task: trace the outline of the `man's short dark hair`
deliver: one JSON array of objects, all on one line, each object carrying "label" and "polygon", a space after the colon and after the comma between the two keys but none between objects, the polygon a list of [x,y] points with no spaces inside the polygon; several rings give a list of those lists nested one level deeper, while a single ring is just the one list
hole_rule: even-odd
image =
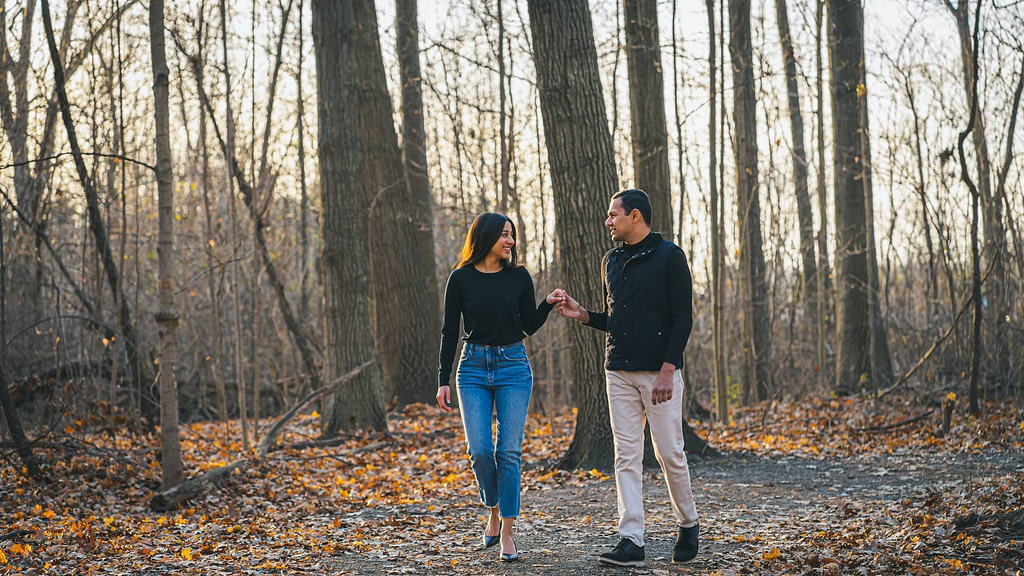
[{"label": "man's short dark hair", "polygon": [[635,209],[639,211],[645,223],[649,226],[651,225],[652,208],[649,197],[643,190],[637,189],[626,189],[618,192],[612,196],[612,200],[617,198],[621,199],[621,204],[626,214],[630,213]]}]

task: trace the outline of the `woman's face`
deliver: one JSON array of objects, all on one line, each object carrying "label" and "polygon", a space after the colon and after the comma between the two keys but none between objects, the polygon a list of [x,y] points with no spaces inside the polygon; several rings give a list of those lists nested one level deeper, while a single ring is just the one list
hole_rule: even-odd
[{"label": "woman's face", "polygon": [[506,221],[501,235],[491,249],[489,254],[496,257],[500,260],[510,260],[512,255],[512,251],[515,244],[515,240],[512,231],[512,226],[511,222]]}]

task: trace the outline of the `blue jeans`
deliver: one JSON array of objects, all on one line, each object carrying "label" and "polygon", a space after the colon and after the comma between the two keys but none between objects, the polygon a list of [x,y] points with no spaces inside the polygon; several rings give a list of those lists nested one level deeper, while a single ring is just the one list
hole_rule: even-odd
[{"label": "blue jeans", "polygon": [[[500,517],[519,517],[520,506],[521,449],[527,412],[533,385],[532,369],[522,342],[504,346],[490,346],[469,343],[465,344],[456,375],[458,400],[473,470],[478,486],[482,503],[489,507],[499,506]],[[497,440],[493,439],[493,424],[495,413],[497,421]]]}]

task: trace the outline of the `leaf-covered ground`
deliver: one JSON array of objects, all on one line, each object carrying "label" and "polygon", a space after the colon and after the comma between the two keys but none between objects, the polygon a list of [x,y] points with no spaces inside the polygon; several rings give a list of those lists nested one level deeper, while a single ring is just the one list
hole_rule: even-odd
[{"label": "leaf-covered ground", "polygon": [[[956,416],[950,434],[940,437],[938,415],[889,429],[928,410],[897,398],[883,403],[860,400],[761,405],[740,413],[728,427],[691,422],[724,455],[720,458],[690,458],[694,490],[702,520],[702,555],[684,567],[670,564],[673,522],[659,471],[647,472],[647,568],[634,570],[598,568],[595,555],[616,543],[614,480],[599,471],[559,471],[551,467],[570,441],[573,415],[530,418],[524,452],[523,514],[516,533],[523,561],[510,566],[498,562],[496,549],[484,549],[479,541],[485,515],[477,500],[458,419],[422,405],[390,417],[390,434],[353,437],[338,446],[278,450],[264,463],[233,474],[217,488],[173,512],[154,513],[147,506],[160,481],[156,438],[118,428],[78,420],[42,448],[52,481],[42,485],[22,477],[11,454],[0,469],[0,573],[65,574],[491,574],[691,573],[696,574],[1024,574],[1024,409],[987,405],[981,419]],[[187,470],[193,475],[239,457],[238,431],[213,422],[182,428]],[[317,419],[308,415],[293,422],[282,442],[288,445],[315,439]]]}]

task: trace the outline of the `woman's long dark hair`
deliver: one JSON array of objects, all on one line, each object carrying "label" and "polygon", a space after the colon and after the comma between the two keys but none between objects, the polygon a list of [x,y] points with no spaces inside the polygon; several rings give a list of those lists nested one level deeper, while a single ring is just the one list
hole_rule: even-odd
[{"label": "woman's long dark hair", "polygon": [[[501,236],[506,222],[510,223],[512,227],[512,237],[516,240],[516,231],[514,222],[505,215],[494,213],[482,213],[474,220],[468,232],[463,246],[460,252],[458,263],[452,268],[455,269],[482,262]],[[513,268],[517,265],[517,250],[515,245],[511,252],[511,257],[509,261],[501,260],[502,267],[506,269]]]}]

